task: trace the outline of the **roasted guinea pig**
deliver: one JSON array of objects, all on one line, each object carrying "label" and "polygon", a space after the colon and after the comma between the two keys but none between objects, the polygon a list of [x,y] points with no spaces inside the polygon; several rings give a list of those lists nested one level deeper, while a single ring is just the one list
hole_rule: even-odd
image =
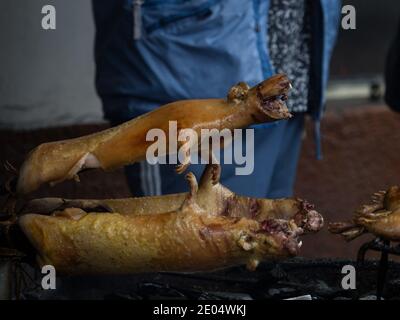
[{"label": "roasted guinea pig", "polygon": [[[289,81],[285,75],[276,75],[251,88],[244,83],[240,83],[230,89],[227,99],[182,100],[168,104],[116,127],[104,131],[73,139],[42,144],[32,150],[22,166],[18,177],[17,194],[26,194],[35,190],[43,184],[48,183],[52,184],[76,177],[78,172],[84,169],[93,168],[111,169],[139,161],[145,159],[147,148],[154,142],[146,140],[146,136],[150,129],[157,128],[163,130],[169,137],[169,121],[177,121],[177,136],[189,128],[199,134],[202,129],[227,129],[244,128],[255,123],[261,123],[291,118],[284,101],[291,86]],[[190,155],[185,152],[185,159],[177,168],[178,173],[184,171],[189,164]],[[178,149],[190,150],[190,146],[188,141],[177,141]]]},{"label": "roasted guinea pig", "polygon": [[314,210],[300,210],[290,218],[274,218],[256,219],[251,217],[251,207],[242,207],[242,215],[237,211],[215,212],[202,206],[199,200],[200,194],[195,177],[190,172],[187,176],[190,183],[190,191],[186,194],[179,209],[165,213],[149,214],[126,214],[103,212],[86,212],[80,208],[69,208],[55,212],[51,215],[25,214],[19,218],[18,223],[22,230],[36,250],[39,264],[52,264],[58,272],[66,274],[123,274],[139,272],[159,272],[164,271],[185,272],[208,271],[244,263],[252,271],[261,260],[282,258],[297,255],[301,245],[300,236],[321,229],[323,222],[322,217]]},{"label": "roasted guinea pig", "polygon": [[400,241],[400,186],[392,186],[386,191],[382,191],[375,193],[372,197],[372,203],[367,205],[363,205],[356,211],[352,221],[348,222],[329,223],[329,231],[335,234],[340,234],[348,241],[352,240],[365,233],[371,233],[380,238],[393,241]]}]

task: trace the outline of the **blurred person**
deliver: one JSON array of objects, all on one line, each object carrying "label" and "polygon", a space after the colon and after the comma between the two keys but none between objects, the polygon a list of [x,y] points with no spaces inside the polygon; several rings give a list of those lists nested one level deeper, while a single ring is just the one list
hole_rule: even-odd
[{"label": "blurred person", "polygon": [[385,100],[388,105],[395,111],[400,112],[400,23],[399,23],[397,32],[395,37],[391,45],[387,56],[385,70],[385,88],[386,86],[385,95]]},{"label": "blurred person", "polygon": [[[310,115],[314,119],[317,145],[317,154],[320,155],[319,140],[319,125],[324,105],[324,92],[328,78],[330,57],[337,33],[340,11],[340,0],[171,0],[116,0],[110,1],[92,0],[96,29],[95,53],[96,69],[96,88],[102,102],[105,117],[113,125],[127,121],[162,105],[176,100],[224,97],[230,87],[240,81],[247,82],[251,87],[276,73],[286,73],[294,86],[287,102],[289,109],[295,116],[291,120],[253,126],[255,139],[254,172],[248,176],[235,176],[235,165],[222,165],[222,183],[234,191],[249,196],[278,198],[292,195],[301,144],[305,115]],[[150,165],[146,161],[126,167],[126,173],[132,193],[137,196],[166,194],[187,191],[186,180],[175,173],[175,165]],[[190,165],[189,170],[199,176],[203,169],[203,165]]]}]

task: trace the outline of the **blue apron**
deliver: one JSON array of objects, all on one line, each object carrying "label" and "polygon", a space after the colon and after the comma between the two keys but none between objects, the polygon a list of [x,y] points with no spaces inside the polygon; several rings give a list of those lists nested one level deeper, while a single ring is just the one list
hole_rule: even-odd
[{"label": "blue apron", "polygon": [[[96,89],[102,100],[105,118],[116,124],[123,122],[172,101],[185,99],[224,97],[231,86],[240,81],[245,81],[251,86],[272,75],[274,71],[268,58],[266,30],[269,0],[115,0],[111,1],[93,0],[93,7],[96,26],[95,56],[96,64]],[[223,183],[240,193],[256,196],[286,196],[291,195],[300,144],[303,125],[303,116],[297,116],[291,121],[255,126],[255,172],[249,177],[231,175],[235,165],[223,166],[222,177]],[[319,121],[323,113],[324,91],[328,76],[329,60],[336,35],[340,10],[340,0],[321,0],[316,8],[313,33],[317,36],[314,55],[315,86],[310,89],[315,98],[310,103],[309,110],[316,123],[317,139],[319,135]],[[186,191],[187,187],[173,171],[171,166],[151,166],[141,163],[128,168],[127,173],[132,191],[138,195]],[[190,170],[201,171],[201,167],[190,166]]]}]

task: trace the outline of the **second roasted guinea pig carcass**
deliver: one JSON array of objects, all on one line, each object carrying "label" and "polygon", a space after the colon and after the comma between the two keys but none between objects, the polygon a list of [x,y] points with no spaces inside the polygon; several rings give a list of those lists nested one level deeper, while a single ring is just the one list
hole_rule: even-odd
[{"label": "second roasted guinea pig carcass", "polygon": [[[289,257],[297,254],[301,246],[300,236],[317,231],[322,228],[323,222],[322,216],[302,200],[294,199],[279,200],[259,199],[238,196],[218,183],[219,165],[208,165],[198,188],[195,177],[190,172],[187,176],[190,184],[190,191],[185,194],[157,197],[133,198],[129,205],[117,202],[125,200],[105,200],[105,204],[98,200],[91,200],[94,206],[84,200],[72,200],[66,202],[64,207],[54,207],[58,199],[48,199],[36,200],[24,209],[30,213],[20,216],[18,223],[25,234],[36,250],[39,264],[53,264],[59,272],[67,274],[117,274],[141,272],[170,271],[191,272],[212,270],[245,263],[249,269],[254,269],[261,260]],[[169,202],[172,210],[162,212]],[[43,214],[34,213],[34,207]],[[111,207],[122,210],[116,213]],[[137,206],[145,209],[135,210]]]},{"label": "second roasted guinea pig carcass", "polygon": [[330,232],[341,235],[348,241],[352,240],[366,233],[370,233],[385,240],[400,241],[400,186],[393,186],[385,191],[379,191],[373,195],[371,204],[363,205],[356,211],[352,221],[331,223],[329,225]]}]

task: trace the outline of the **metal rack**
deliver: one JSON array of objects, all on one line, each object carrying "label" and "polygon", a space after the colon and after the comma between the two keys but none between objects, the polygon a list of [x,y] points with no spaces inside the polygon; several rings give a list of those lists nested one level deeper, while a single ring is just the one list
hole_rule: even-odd
[{"label": "metal rack", "polygon": [[381,239],[382,238],[377,238],[369,242],[363,244],[360,248],[357,255],[357,265],[362,265],[365,260],[365,256],[368,251],[380,252],[381,256],[378,267],[377,284],[377,299],[380,300],[382,299],[383,291],[385,286],[388,269],[388,262],[389,254],[400,256],[400,243],[395,246],[391,246],[389,240]]}]

